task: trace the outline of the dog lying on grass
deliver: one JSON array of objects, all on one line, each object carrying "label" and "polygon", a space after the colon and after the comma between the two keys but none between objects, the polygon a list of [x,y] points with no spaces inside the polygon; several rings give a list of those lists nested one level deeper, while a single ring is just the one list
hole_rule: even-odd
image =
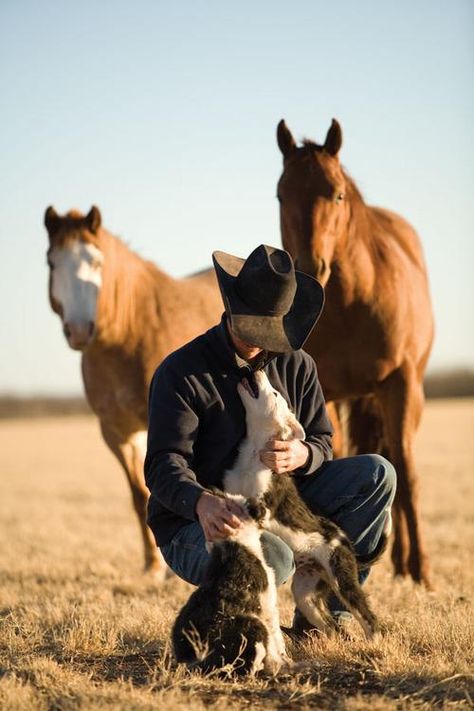
[{"label": "dog lying on grass", "polygon": [[176,660],[207,673],[217,670],[239,674],[254,674],[261,670],[274,673],[287,661],[284,642],[280,628],[274,572],[265,562],[260,540],[261,531],[255,519],[262,519],[266,515],[263,506],[237,496],[233,498],[240,504],[245,513],[242,519],[243,524],[232,536],[210,544],[210,560],[205,581],[191,596],[178,615],[172,630],[172,639]]},{"label": "dog lying on grass", "polygon": [[296,568],[292,583],[292,592],[298,609],[312,626],[325,633],[331,633],[335,624],[328,610],[326,602],[333,591],[360,623],[367,638],[372,638],[378,628],[376,617],[371,610],[358,580],[358,567],[352,545],[343,531],[328,519],[313,514],[301,499],[291,476],[274,473],[260,461],[259,454],[269,439],[289,440],[294,438],[305,439],[305,433],[281,394],[274,389],[263,371],[256,371],[253,384],[245,379],[237,387],[246,412],[247,435],[240,447],[234,467],[224,475],[224,488],[226,492],[256,499],[264,504],[265,515],[261,525],[284,540],[294,553]]}]

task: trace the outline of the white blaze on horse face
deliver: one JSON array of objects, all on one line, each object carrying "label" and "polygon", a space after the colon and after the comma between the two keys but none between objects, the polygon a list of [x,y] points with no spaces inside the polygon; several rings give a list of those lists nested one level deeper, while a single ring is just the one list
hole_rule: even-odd
[{"label": "white blaze on horse face", "polygon": [[95,245],[77,240],[65,246],[52,249],[48,257],[52,266],[51,285],[52,297],[61,304],[64,323],[73,324],[95,323],[98,296],[102,283],[103,254]]}]

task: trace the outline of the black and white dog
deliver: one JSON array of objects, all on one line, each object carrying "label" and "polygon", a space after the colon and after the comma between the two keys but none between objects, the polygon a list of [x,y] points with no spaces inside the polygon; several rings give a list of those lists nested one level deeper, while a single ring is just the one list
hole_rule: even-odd
[{"label": "black and white dog", "polygon": [[262,526],[283,539],[294,552],[296,568],[292,584],[292,591],[297,607],[312,626],[327,633],[333,629],[334,623],[328,611],[327,602],[330,593],[334,592],[360,623],[367,637],[371,638],[378,629],[377,620],[370,608],[358,580],[358,567],[352,546],[346,535],[338,526],[322,516],[314,515],[301,499],[291,476],[274,473],[260,461],[259,454],[269,439],[274,438],[282,440],[304,439],[305,433],[281,394],[274,389],[263,371],[257,371],[254,375],[254,383],[244,380],[237,387],[246,411],[247,434],[241,445],[234,466],[224,475],[224,490],[231,494],[238,494],[262,502],[266,511]]},{"label": "black and white dog", "polygon": [[232,496],[246,512],[247,516],[242,518],[242,527],[236,530],[231,537],[213,543],[210,547],[210,560],[205,581],[191,596],[180,612],[174,624],[172,638],[176,659],[206,673],[224,668],[238,674],[254,674],[262,669],[273,674],[287,661],[283,637],[280,629],[274,571],[265,563],[260,540],[261,530],[255,519],[265,518],[263,506],[239,496]]}]

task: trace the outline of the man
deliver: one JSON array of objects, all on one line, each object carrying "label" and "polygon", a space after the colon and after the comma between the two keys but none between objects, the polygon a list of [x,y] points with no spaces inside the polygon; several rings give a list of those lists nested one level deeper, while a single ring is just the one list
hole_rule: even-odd
[{"label": "man", "polygon": [[[272,440],[260,455],[262,462],[282,476],[293,476],[302,497],[311,509],[332,519],[348,533],[360,558],[367,562],[377,555],[381,534],[388,522],[395,489],[395,472],[390,463],[379,455],[365,455],[332,461],[332,431],[314,361],[301,349],[321,313],[324,299],[322,286],[314,278],[295,270],[290,254],[283,250],[261,245],[244,260],[222,252],[212,254],[225,309],[221,323],[168,356],[156,370],[150,388],[148,445],[145,463],[145,479],[151,494],[148,509],[148,523],[167,563],[178,576],[197,586],[204,578],[208,556],[205,543],[231,534],[240,524],[238,505],[205,491],[208,486],[222,487],[222,474],[231,467],[245,432],[245,412],[236,388],[238,381],[263,367],[273,386],[286,398],[306,432],[306,439],[287,442]],[[269,532],[263,532],[262,543],[268,564],[274,567],[277,585],[289,578],[294,570],[293,554],[283,541]],[[334,598],[329,605],[334,616],[342,616],[341,603]],[[303,631],[303,621],[295,616],[295,631]]]}]

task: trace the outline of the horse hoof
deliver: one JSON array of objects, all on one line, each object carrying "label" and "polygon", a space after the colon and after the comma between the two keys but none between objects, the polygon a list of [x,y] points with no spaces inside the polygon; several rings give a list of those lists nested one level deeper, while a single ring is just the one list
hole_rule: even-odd
[{"label": "horse hoof", "polygon": [[148,581],[156,585],[162,585],[166,579],[173,576],[175,574],[166,566],[161,563],[157,565],[152,564],[145,566],[144,572],[146,577]]},{"label": "horse hoof", "polygon": [[409,569],[411,577],[415,583],[424,586],[428,592],[434,592],[434,588],[427,568],[418,564],[412,564]]},{"label": "horse hoof", "polygon": [[382,641],[383,637],[382,633],[380,629],[378,629],[374,631],[367,635],[367,641],[375,645],[379,645]]},{"label": "horse hoof", "polygon": [[392,560],[393,568],[393,573],[394,577],[399,578],[403,578],[409,575],[408,566],[403,561],[399,560]]},{"label": "horse hoof", "polygon": [[433,593],[435,592],[435,588],[429,576],[430,575],[424,575],[422,574],[420,582],[420,584],[424,586],[428,593]]}]

